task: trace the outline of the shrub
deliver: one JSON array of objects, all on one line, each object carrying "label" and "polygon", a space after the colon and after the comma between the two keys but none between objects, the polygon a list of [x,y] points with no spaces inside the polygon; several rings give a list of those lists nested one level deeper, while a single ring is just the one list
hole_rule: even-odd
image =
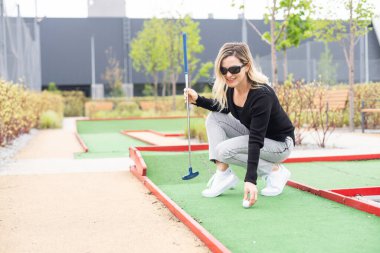
[{"label": "shrub", "polygon": [[41,129],[54,128],[60,128],[61,126],[62,119],[58,114],[57,112],[51,110],[47,110],[49,111],[46,111],[41,114],[38,127]]},{"label": "shrub", "polygon": [[64,91],[60,94],[62,94],[64,102],[64,116],[70,117],[77,116],[83,116],[84,114],[84,106],[86,99],[85,94],[81,91]]},{"label": "shrub", "polygon": [[154,90],[152,85],[150,84],[146,84],[145,83],[144,88],[142,92],[144,96],[153,96],[154,94]]},{"label": "shrub", "polygon": [[42,113],[49,110],[55,111],[61,118],[63,114],[63,105],[62,98],[59,94],[55,94],[46,91],[39,93],[25,90],[22,85],[8,82],[1,80],[0,81],[0,146],[4,146],[10,143],[10,142],[21,134],[29,132],[31,128],[38,126],[39,120]]},{"label": "shrub", "polygon": [[[197,124],[191,124],[190,127],[190,134],[191,138],[195,138],[200,142],[206,142],[208,141],[207,136],[206,128],[204,124],[203,123],[199,123]],[[186,128],[185,131],[185,138],[188,138],[188,128]]]},{"label": "shrub", "polygon": [[[361,116],[360,112],[361,106],[361,101],[363,100],[367,103],[365,104],[366,108],[379,108],[380,105],[379,102],[374,101],[374,99],[380,99],[380,83],[371,83],[369,84],[363,84],[355,85],[354,93],[355,95],[355,114],[354,121],[356,126],[360,126],[361,122]],[[367,125],[366,128],[375,128],[380,126],[380,113],[371,113],[366,116]]]},{"label": "shrub", "polygon": [[123,112],[127,112],[131,114],[133,114],[140,109],[137,103],[130,101],[132,102],[126,101],[122,101],[124,102],[119,102],[116,106],[116,111]]},{"label": "shrub", "polygon": [[57,87],[55,82],[49,82],[47,89],[48,91],[53,92],[59,92],[59,89]]},{"label": "shrub", "polygon": [[204,143],[208,142],[207,133],[205,124],[199,124],[197,127],[196,134],[196,138],[197,138],[199,142],[206,142]]},{"label": "shrub", "polygon": [[120,119],[125,118],[138,116],[142,116],[142,112],[140,110],[136,111],[132,114],[130,112],[126,111],[118,111],[114,110],[112,111],[98,111],[92,114],[91,118],[96,119],[100,119],[104,118],[111,119]]},{"label": "shrub", "polygon": [[38,93],[26,92],[30,94],[30,93],[34,94],[34,103],[36,103],[35,113],[39,116],[40,115],[44,112],[50,110],[54,111],[55,112],[61,117],[63,117],[64,107],[63,97],[59,94],[46,91],[42,91],[44,92]]}]

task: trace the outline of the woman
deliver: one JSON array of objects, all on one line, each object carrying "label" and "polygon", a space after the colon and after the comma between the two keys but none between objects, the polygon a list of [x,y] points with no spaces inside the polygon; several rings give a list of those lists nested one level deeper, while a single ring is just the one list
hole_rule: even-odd
[{"label": "woman", "polygon": [[225,43],[220,50],[214,64],[214,70],[216,79],[212,90],[213,100],[200,96],[194,89],[185,89],[184,93],[185,97],[191,103],[211,111],[206,120],[206,126],[209,143],[209,159],[216,164],[216,172],[209,181],[206,189],[201,193],[205,197],[214,197],[218,196],[227,190],[236,186],[238,179],[234,172],[229,168],[229,164],[241,165],[247,168],[244,182],[244,200],[249,201],[249,207],[256,203],[258,190],[256,185],[257,177],[262,176],[266,182],[266,187],[259,192],[265,196],[275,196],[280,194],[290,176],[290,172],[280,163],[288,157],[294,146],[294,127],[281,106],[275,93],[268,83],[268,79],[255,68],[253,59],[248,46],[244,43]]}]

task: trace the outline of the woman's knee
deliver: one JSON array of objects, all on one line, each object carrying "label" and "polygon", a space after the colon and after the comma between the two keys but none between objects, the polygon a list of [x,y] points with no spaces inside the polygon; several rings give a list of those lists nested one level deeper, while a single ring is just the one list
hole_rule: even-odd
[{"label": "woman's knee", "polygon": [[233,153],[231,149],[226,144],[222,142],[217,145],[215,149],[218,160],[225,163],[231,162],[230,161],[233,156]]}]

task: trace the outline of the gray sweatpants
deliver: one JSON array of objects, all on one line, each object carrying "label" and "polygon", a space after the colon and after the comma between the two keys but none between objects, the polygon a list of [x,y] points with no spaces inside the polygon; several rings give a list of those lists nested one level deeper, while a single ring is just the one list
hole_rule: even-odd
[{"label": "gray sweatpants", "polygon": [[[209,145],[209,160],[216,160],[228,164],[238,165],[247,168],[248,152],[249,130],[235,118],[230,114],[225,114],[217,112],[211,112],[206,119],[206,127]],[[259,177],[267,176],[271,171],[274,164],[281,162],[287,158],[294,147],[293,141],[291,137],[287,137],[286,142],[281,142],[265,138],[264,141],[264,145],[260,151],[260,155],[257,172]]]}]

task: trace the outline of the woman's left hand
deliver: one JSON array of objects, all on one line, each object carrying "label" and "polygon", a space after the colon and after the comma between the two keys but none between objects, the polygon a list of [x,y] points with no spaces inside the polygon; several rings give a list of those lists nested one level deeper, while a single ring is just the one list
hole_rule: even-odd
[{"label": "woman's left hand", "polygon": [[256,185],[250,182],[245,182],[244,185],[244,200],[248,200],[249,202],[249,207],[250,207],[256,203],[258,195],[258,190]]}]

